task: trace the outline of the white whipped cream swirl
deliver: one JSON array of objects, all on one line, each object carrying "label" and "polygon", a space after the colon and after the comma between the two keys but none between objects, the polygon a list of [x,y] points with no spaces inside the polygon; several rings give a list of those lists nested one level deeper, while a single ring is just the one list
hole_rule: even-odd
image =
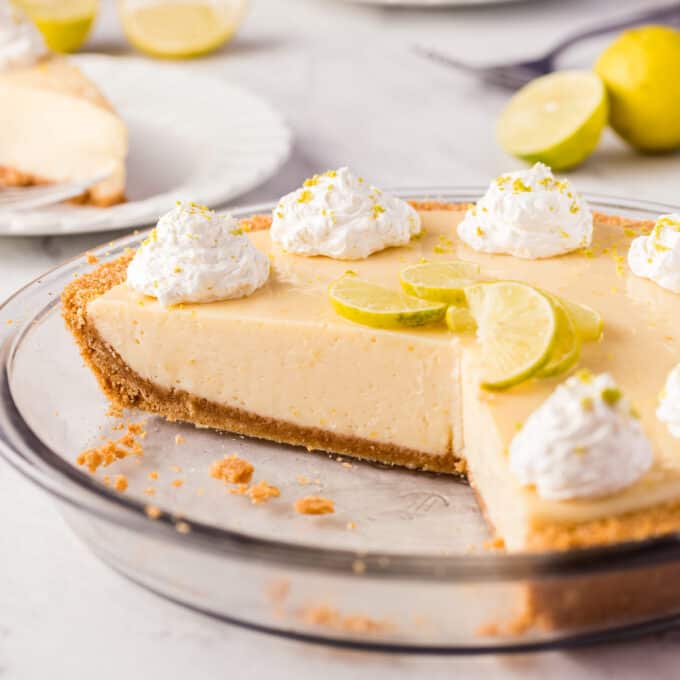
[{"label": "white whipped cream swirl", "polygon": [[26,18],[21,12],[5,0],[0,0],[0,70],[7,68],[32,65],[47,53],[47,49],[40,33],[33,23]]},{"label": "white whipped cream swirl", "polygon": [[127,269],[127,286],[139,292],[157,298],[162,305],[167,306],[184,302],[204,303],[248,296],[265,283],[269,275],[269,258],[256,248],[239,227],[238,223],[230,214],[219,214],[195,204],[178,202],[175,208],[160,218],[155,228],[137,251]]},{"label": "white whipped cream swirl", "polygon": [[389,247],[405,245],[421,231],[420,217],[414,208],[404,201],[385,193],[352,174],[344,167],[306,180],[301,188],[283,197],[273,212],[271,231],[272,241],[287,252],[310,256],[323,255],[334,259],[349,260],[366,258],[373,253]]},{"label": "white whipped cream swirl", "polygon": [[680,293],[680,214],[670,214],[659,217],[651,234],[639,236],[632,241],[628,255],[629,267],[636,276],[653,280],[659,285],[675,293]]},{"label": "white whipped cream swirl", "polygon": [[680,363],[672,369],[667,378],[660,402],[656,412],[657,418],[667,425],[669,431],[673,437],[680,438]]},{"label": "white whipped cream swirl", "polygon": [[510,448],[510,468],[523,485],[534,485],[539,496],[546,499],[559,500],[602,496],[624,489],[641,477],[652,463],[652,449],[629,402],[625,399],[609,374],[592,375],[587,371],[581,371],[564,382],[529,418],[512,440]]},{"label": "white whipped cream swirl", "polygon": [[556,180],[549,167],[537,162],[532,168],[503,175],[492,181],[486,193],[473,208],[469,209],[458,227],[458,235],[469,247],[481,252],[509,254],[517,257],[531,259],[551,257],[589,246],[592,240],[593,222],[592,215],[586,201],[572,190],[567,180]]}]

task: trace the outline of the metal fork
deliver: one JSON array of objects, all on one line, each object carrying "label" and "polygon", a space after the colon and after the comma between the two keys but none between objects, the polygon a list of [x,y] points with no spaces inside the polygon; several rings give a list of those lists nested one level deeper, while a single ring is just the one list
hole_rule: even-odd
[{"label": "metal fork", "polygon": [[418,45],[413,48],[416,53],[428,59],[473,75],[488,83],[509,89],[517,89],[534,78],[548,73],[554,70],[557,57],[564,51],[578,42],[596,36],[646,23],[664,21],[668,23],[680,20],[680,3],[645,11],[619,20],[610,22],[567,36],[542,56],[504,65],[483,66],[468,63],[438,51]]},{"label": "metal fork", "polygon": [[0,189],[0,211],[21,211],[49,205],[77,197],[82,194],[90,187],[104,180],[110,175],[110,170],[88,179],[58,184]]}]

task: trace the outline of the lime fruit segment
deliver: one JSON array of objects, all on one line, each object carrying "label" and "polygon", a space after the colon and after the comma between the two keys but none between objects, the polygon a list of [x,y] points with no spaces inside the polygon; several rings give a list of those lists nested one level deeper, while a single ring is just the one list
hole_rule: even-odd
[{"label": "lime fruit segment", "polygon": [[331,285],[329,292],[330,300],[336,312],[347,319],[365,325],[378,328],[398,328],[424,325],[442,320],[447,308],[446,304],[424,300],[361,279],[354,275],[346,274]]},{"label": "lime fruit segment", "polygon": [[514,386],[537,374],[539,370],[548,360],[555,344],[558,323],[554,305],[548,297],[533,287],[519,282],[502,281],[472,286],[466,289],[466,297],[470,311],[477,324],[482,354],[482,370],[481,387],[490,390],[500,390]]},{"label": "lime fruit segment", "polygon": [[407,267],[400,272],[400,282],[405,292],[416,297],[458,305],[466,304],[464,288],[482,280],[479,265],[463,261],[451,261],[449,262],[425,263]]},{"label": "lime fruit segment", "polygon": [[558,376],[566,372],[576,364],[580,356],[581,346],[581,341],[578,335],[573,321],[562,301],[554,296],[550,296],[555,310],[557,325],[554,344],[547,361],[537,372],[535,376],[545,378]]},{"label": "lime fruit segment", "polygon": [[577,165],[587,158],[595,148],[608,119],[608,101],[605,87],[599,76],[591,72],[581,71],[562,71],[537,78],[519,90],[512,98],[502,113],[498,123],[497,132],[500,145],[507,153],[532,163],[539,161],[551,166],[555,170],[563,170]]}]

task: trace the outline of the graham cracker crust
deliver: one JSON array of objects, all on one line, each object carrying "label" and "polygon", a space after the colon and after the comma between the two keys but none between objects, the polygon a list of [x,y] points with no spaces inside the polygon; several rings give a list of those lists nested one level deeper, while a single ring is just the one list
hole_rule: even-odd
[{"label": "graham cracker crust", "polygon": [[[10,188],[11,187],[18,187],[41,186],[55,184],[53,182],[32,174],[21,171],[15,168],[0,165],[0,187]],[[67,201],[69,203],[91,205],[97,207],[108,207],[125,202],[126,198],[123,191],[107,194],[99,191],[96,186],[89,189],[82,194]]]},{"label": "graham cracker crust", "polygon": [[464,461],[454,453],[438,456],[404,447],[331,432],[317,428],[300,426],[292,423],[263,416],[238,408],[214,403],[181,390],[163,388],[143,378],[130,369],[116,352],[103,341],[93,324],[88,321],[87,306],[89,302],[125,280],[127,266],[134,253],[130,251],[114,261],[103,264],[91,272],[80,277],[67,286],[62,295],[62,313],[80,348],[82,357],[95,374],[101,388],[114,406],[121,408],[136,408],[162,416],[171,421],[183,421],[202,426],[315,450],[330,452],[391,465],[436,472],[462,474],[465,469]]}]

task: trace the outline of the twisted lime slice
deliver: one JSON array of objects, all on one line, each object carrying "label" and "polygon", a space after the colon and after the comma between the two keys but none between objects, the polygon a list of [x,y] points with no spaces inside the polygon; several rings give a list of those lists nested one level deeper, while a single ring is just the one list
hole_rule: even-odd
[{"label": "twisted lime slice", "polygon": [[514,386],[536,375],[548,360],[555,345],[558,326],[557,316],[554,305],[545,294],[526,284],[510,281],[501,281],[475,285],[466,289],[466,297],[470,311],[477,324],[482,354],[482,368],[481,387],[490,390],[500,390]]},{"label": "twisted lime slice", "polygon": [[365,325],[378,328],[394,328],[418,326],[441,321],[446,311],[446,304],[428,301],[363,280],[352,274],[346,274],[331,285],[329,292],[330,301],[337,313],[350,320]]},{"label": "twisted lime slice", "polygon": [[456,305],[462,305],[466,304],[464,288],[482,281],[479,265],[469,262],[459,261],[417,264],[407,267],[400,272],[400,282],[406,293],[425,299],[438,301]]}]

